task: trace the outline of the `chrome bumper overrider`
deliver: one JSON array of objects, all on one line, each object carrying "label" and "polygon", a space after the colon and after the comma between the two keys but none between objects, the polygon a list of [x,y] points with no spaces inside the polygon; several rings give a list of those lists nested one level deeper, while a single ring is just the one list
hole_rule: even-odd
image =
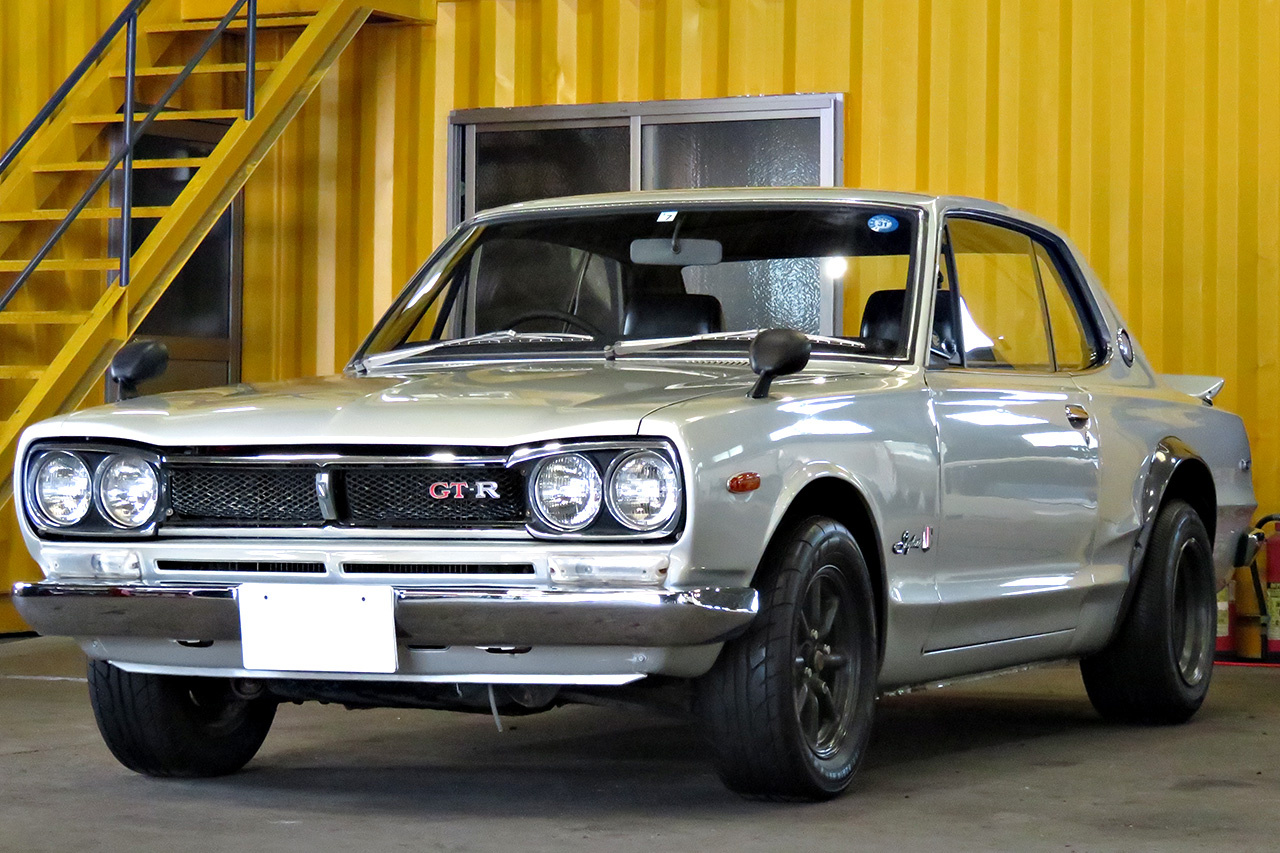
[{"label": "chrome bumper overrider", "polygon": [[[567,589],[457,587],[395,588],[395,621],[400,642],[407,644],[489,646],[691,646],[723,641],[744,628],[758,610],[756,590],[749,588],[567,590]],[[141,586],[45,582],[15,584],[13,599],[22,617],[41,634],[79,637],[136,637],[212,641],[241,639],[236,585]]]}]

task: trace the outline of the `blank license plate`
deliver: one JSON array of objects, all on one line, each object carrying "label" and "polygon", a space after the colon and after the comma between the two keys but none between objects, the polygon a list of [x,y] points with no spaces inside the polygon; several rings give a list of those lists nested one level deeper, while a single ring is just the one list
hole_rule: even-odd
[{"label": "blank license plate", "polygon": [[394,626],[394,590],[387,586],[245,583],[238,588],[243,660],[245,669],[301,672],[393,673],[397,667],[397,651]]}]

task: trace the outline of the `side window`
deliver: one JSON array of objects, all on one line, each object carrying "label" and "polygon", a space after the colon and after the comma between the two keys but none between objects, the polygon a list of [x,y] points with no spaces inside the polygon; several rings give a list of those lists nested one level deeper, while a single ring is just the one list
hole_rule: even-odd
[{"label": "side window", "polygon": [[1087,367],[1093,362],[1094,352],[1078,312],[1059,270],[1045,247],[1037,242],[1035,246],[1036,263],[1044,293],[1049,318],[1056,364],[1059,370],[1075,370]]},{"label": "side window", "polygon": [[999,226],[973,220],[953,219],[948,223],[957,289],[961,344],[965,366],[1036,372],[1053,371],[1054,365],[1034,243],[1027,235]]}]

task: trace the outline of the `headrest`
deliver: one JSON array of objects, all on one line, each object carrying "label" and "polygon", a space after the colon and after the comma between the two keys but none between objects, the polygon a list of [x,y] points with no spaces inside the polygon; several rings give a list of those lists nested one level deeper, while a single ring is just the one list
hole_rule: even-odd
[{"label": "headrest", "polygon": [[878,290],[867,299],[867,304],[862,310],[862,326],[857,335],[869,343],[877,343],[879,348],[891,352],[902,346],[902,307],[907,297],[906,290]]},{"label": "headrest", "polygon": [[676,337],[718,332],[723,330],[723,310],[720,302],[715,296],[698,294],[664,294],[639,296],[631,300],[624,319],[623,336],[629,338],[639,338]]},{"label": "headrest", "polygon": [[[888,351],[896,350],[904,344],[901,328],[906,291],[902,290],[885,290],[872,293],[865,306],[861,323],[860,336],[869,342],[877,342]],[[951,292],[939,290],[935,297],[935,314],[932,332],[941,339],[958,342],[955,334],[954,309]]]}]

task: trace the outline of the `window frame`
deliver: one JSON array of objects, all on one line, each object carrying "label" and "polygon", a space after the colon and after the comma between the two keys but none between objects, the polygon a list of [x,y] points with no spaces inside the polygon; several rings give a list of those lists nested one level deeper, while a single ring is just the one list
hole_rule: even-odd
[{"label": "window frame", "polygon": [[603,127],[629,127],[630,149],[629,190],[640,191],[643,186],[643,130],[648,125],[815,118],[819,120],[819,179],[816,186],[833,187],[843,184],[843,95],[839,93],[816,94],[745,96],[702,99],[681,99],[615,103],[492,108],[456,109],[449,114],[446,159],[446,223],[450,229],[476,216],[474,194],[465,191],[476,172],[476,134],[485,132]]},{"label": "window frame", "polygon": [[[955,317],[959,318],[959,302],[964,288],[956,271],[947,224],[953,219],[973,221],[998,227],[1026,236],[1032,241],[1032,258],[1037,280],[1039,298],[1053,369],[1049,371],[1021,369],[1010,371],[969,364],[965,355],[962,327],[958,329],[960,364],[927,364],[930,369],[968,370],[1046,376],[1062,373],[1077,374],[1096,370],[1104,366],[1111,358],[1110,338],[1100,308],[1070,247],[1059,235],[1023,220],[979,209],[955,208],[942,212],[940,220],[938,261],[947,263],[947,273]],[[1043,248],[1048,259],[1061,278],[1093,354],[1090,364],[1077,368],[1058,368],[1043,280],[1034,256],[1035,244]],[[931,315],[928,328],[931,335],[934,321]]]}]

